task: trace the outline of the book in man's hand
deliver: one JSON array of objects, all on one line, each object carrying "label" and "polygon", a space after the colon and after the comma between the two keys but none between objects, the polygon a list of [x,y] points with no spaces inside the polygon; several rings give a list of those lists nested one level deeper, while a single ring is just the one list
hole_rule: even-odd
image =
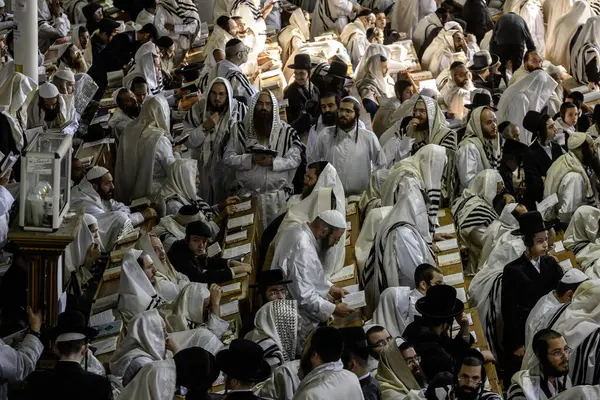
[{"label": "book in man's hand", "polygon": [[252,154],[264,155],[266,156],[275,157],[278,155],[277,151],[273,150],[263,147],[259,147],[253,146],[255,147],[249,147],[247,150]]}]

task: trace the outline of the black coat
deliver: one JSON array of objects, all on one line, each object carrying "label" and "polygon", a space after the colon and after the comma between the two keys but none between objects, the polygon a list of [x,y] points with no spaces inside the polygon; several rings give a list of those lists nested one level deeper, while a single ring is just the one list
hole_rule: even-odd
[{"label": "black coat", "polygon": [[466,0],[462,10],[463,18],[467,24],[466,32],[472,34],[476,37],[478,43],[480,43],[483,38],[488,31],[493,29],[494,25],[490,13],[484,0]]},{"label": "black coat", "polygon": [[473,337],[470,338],[470,343],[466,343],[462,338],[458,336],[453,339],[446,335],[441,336],[437,334],[429,327],[423,324],[422,316],[415,316],[414,321],[408,325],[403,334],[403,338],[414,346],[416,352],[421,358],[421,367],[428,381],[431,381],[439,372],[448,372],[453,373],[454,367],[456,360],[462,359],[465,353],[470,347],[473,342]]},{"label": "black coat", "polygon": [[360,383],[363,394],[365,400],[382,400],[381,390],[380,392],[380,386],[377,380],[375,379],[370,374],[364,378],[359,381]]},{"label": "black coat", "polygon": [[294,82],[293,82],[284,90],[284,98],[288,100],[288,105],[286,109],[287,119],[288,123],[291,124],[295,122],[301,115],[303,110],[305,110],[306,103],[310,100],[312,100],[317,103],[319,102],[319,89],[314,84],[310,83],[310,91]]},{"label": "black coat", "polygon": [[232,279],[232,273],[227,264],[227,260],[221,258],[202,256],[198,257],[189,249],[185,239],[174,242],[167,254],[170,261],[175,269],[185,275],[193,282],[200,282],[209,284],[216,283],[220,283],[228,281]]},{"label": "black coat", "polygon": [[109,381],[106,377],[85,371],[78,363],[67,361],[59,361],[53,371],[35,371],[26,378],[25,398],[33,400],[46,399],[51,399],[78,400],[82,399],[91,400],[112,400],[113,398],[111,386]]},{"label": "black coat", "polygon": [[556,161],[563,153],[561,146],[554,142],[550,142],[551,148],[552,159],[549,158],[547,153],[542,147],[539,141],[535,140],[529,147],[529,154],[523,157],[523,167],[525,175],[525,183],[527,190],[525,202],[526,207],[531,210],[535,210],[535,201],[539,202],[543,200],[544,184],[542,178],[546,176],[548,170],[554,161]]},{"label": "black coat", "polygon": [[505,266],[503,272],[501,298],[502,314],[504,322],[503,348],[506,354],[511,354],[517,349],[525,344],[525,335],[526,321],[530,312],[540,298],[555,289],[563,274],[563,270],[553,257],[547,256],[541,257],[539,273],[524,253],[521,257]]}]

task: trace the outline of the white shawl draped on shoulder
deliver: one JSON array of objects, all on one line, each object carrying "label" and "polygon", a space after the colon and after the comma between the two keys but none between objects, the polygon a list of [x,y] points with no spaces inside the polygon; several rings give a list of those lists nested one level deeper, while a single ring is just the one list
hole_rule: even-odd
[{"label": "white shawl draped on shoulder", "polygon": [[573,252],[579,265],[584,272],[593,279],[600,279],[600,238],[598,237],[600,216],[600,210],[595,207],[584,205],[575,210],[564,236],[563,243],[565,247]]}]

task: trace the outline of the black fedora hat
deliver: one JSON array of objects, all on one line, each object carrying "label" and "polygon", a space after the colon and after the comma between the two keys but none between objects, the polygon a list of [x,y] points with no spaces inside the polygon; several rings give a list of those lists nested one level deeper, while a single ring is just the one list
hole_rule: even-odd
[{"label": "black fedora hat", "polygon": [[470,110],[474,110],[476,108],[485,106],[490,108],[495,111],[498,110],[493,105],[492,97],[487,93],[475,93],[472,100],[471,104],[464,105],[464,107]]},{"label": "black fedora hat", "polygon": [[266,380],[271,374],[271,367],[264,359],[264,353],[262,348],[258,344],[246,339],[234,339],[228,348],[220,351],[216,356],[217,365],[224,374],[235,379],[248,382],[260,382]]},{"label": "black fedora hat", "polygon": [[461,300],[456,298],[457,291],[453,286],[445,285],[436,285],[428,289],[426,295],[416,302],[416,308],[422,315],[426,317],[443,319],[456,317],[464,312],[464,305]]},{"label": "black fedora hat", "polygon": [[365,349],[373,348],[379,346],[376,344],[370,345],[367,340],[367,337],[363,327],[353,326],[355,327],[347,327],[339,328],[338,330],[342,335],[344,342],[344,350],[349,351]]},{"label": "black fedora hat", "polygon": [[57,340],[62,335],[66,335],[59,341],[69,341],[83,339],[93,339],[98,334],[97,330],[88,326],[87,325],[84,315],[80,312],[75,310],[67,310],[59,315],[57,326],[49,330],[49,336],[50,340]]},{"label": "black fedora hat", "polygon": [[274,269],[270,270],[257,272],[256,283],[249,286],[249,287],[254,288],[259,287],[263,288],[268,286],[279,285],[284,285],[293,282],[292,280],[285,280],[283,276],[282,270],[278,269]]},{"label": "black fedora hat", "polygon": [[484,69],[495,65],[499,63],[499,58],[496,54],[491,54],[490,51],[482,50],[477,52],[473,55],[473,59],[466,66],[472,71],[480,71]]},{"label": "black fedora hat", "polygon": [[351,78],[347,73],[348,69],[348,65],[347,65],[343,62],[337,60],[333,60],[326,75],[330,75],[341,79],[351,79]]},{"label": "black fedora hat", "polygon": [[311,62],[311,59],[309,54],[297,54],[294,58],[294,63],[288,66],[291,69],[295,69],[310,70],[316,66],[317,64]]},{"label": "black fedora hat", "polygon": [[539,112],[530,109],[525,116],[522,122],[523,127],[527,130],[534,134],[536,138],[538,134],[541,129],[546,127],[542,125],[545,125],[546,121],[551,118],[547,114],[547,105]]},{"label": "black fedora hat", "polygon": [[519,223],[519,229],[511,231],[511,234],[515,236],[531,235],[551,229],[555,225],[552,223],[548,223],[544,221],[542,216],[539,211],[530,211],[521,215],[518,221]]}]

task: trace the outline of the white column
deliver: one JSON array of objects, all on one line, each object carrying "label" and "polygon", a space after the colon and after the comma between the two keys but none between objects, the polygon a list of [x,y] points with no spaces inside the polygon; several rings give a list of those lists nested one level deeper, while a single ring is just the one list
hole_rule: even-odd
[{"label": "white column", "polygon": [[38,83],[38,4],[37,0],[13,0],[14,18],[15,22],[14,39],[14,59],[15,71],[25,74]]}]

